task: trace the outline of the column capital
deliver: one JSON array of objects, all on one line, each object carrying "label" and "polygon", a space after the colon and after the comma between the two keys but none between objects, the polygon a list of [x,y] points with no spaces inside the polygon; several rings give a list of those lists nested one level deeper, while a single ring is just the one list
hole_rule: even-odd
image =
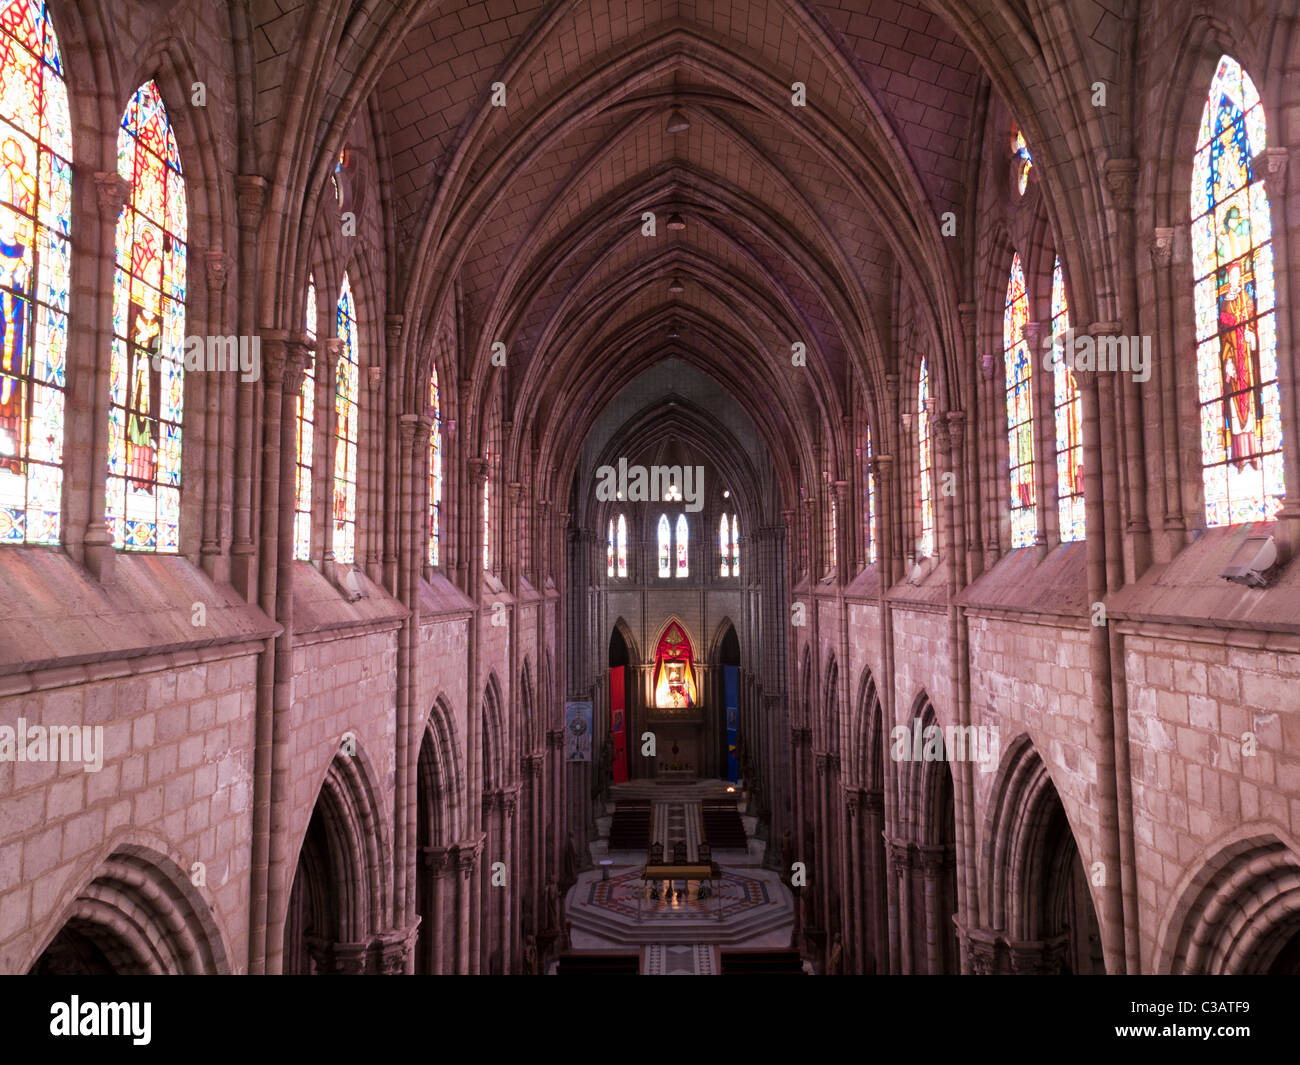
[{"label": "column capital", "polygon": [[1105,182],[1116,207],[1123,210],[1133,209],[1139,170],[1138,159],[1124,157],[1108,158],[1104,164],[1104,174]]},{"label": "column capital", "polygon": [[559,729],[552,729],[547,731],[547,739],[548,747],[553,750],[562,750],[563,746],[564,734],[563,730]]},{"label": "column capital", "polygon": [[265,201],[267,182],[265,178],[257,174],[245,174],[236,176],[237,200],[237,208],[241,224],[255,228],[260,223]]},{"label": "column capital", "polygon": [[1171,263],[1174,238],[1174,229],[1170,227],[1156,227],[1152,238],[1149,244],[1149,250],[1154,265],[1158,267],[1166,267]]},{"label": "column capital", "polygon": [[1274,181],[1280,181],[1285,175],[1290,154],[1292,149],[1274,146],[1259,153],[1267,178]]},{"label": "column capital", "polygon": [[233,258],[220,247],[203,251],[203,259],[206,281],[210,291],[219,292],[224,289],[230,270],[234,264]]},{"label": "column capital", "polygon": [[400,314],[388,314],[385,318],[385,334],[386,342],[389,347],[395,346],[400,342],[403,331],[404,321],[404,316]]},{"label": "column capital", "polygon": [[420,852],[420,860],[424,868],[436,877],[440,877],[450,864],[454,864],[454,856],[448,847],[421,847]]},{"label": "column capital", "polygon": [[109,220],[116,220],[130,195],[131,185],[115,171],[108,172],[96,172],[94,176],[96,189],[97,202],[101,216]]}]

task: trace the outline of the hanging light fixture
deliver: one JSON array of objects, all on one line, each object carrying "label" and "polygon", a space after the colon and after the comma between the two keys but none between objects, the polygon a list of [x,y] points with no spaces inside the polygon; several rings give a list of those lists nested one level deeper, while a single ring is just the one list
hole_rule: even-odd
[{"label": "hanging light fixture", "polygon": [[671,231],[680,231],[686,229],[686,224],[681,214],[677,212],[673,212],[669,217],[667,223],[667,229]]},{"label": "hanging light fixture", "polygon": [[670,294],[676,295],[681,294],[684,290],[681,280],[677,276],[673,276],[670,280],[668,290]]},{"label": "hanging light fixture", "polygon": [[681,109],[673,106],[668,117],[666,127],[667,132],[671,134],[676,134],[684,132],[690,128],[690,122]]}]

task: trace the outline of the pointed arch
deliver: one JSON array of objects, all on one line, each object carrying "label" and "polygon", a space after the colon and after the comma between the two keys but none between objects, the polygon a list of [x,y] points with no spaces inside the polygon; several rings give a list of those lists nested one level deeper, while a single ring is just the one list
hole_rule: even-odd
[{"label": "pointed arch", "polygon": [[1263,175],[1255,171],[1255,159],[1267,148],[1265,111],[1252,79],[1234,58],[1222,55],[1205,99],[1193,162],[1190,208],[1202,478],[1207,526],[1219,526],[1272,519],[1285,497],[1280,389],[1278,375],[1271,209]]},{"label": "pointed arch", "polygon": [[72,124],[61,50],[43,0],[9,4],[0,13],[0,116],[7,132],[0,134],[0,202],[6,208],[0,216],[0,404],[0,543],[58,544],[61,535],[72,220]]},{"label": "pointed arch", "polygon": [[430,437],[429,470],[428,561],[430,566],[438,568],[441,559],[443,472],[442,409],[437,364],[431,368],[430,380],[429,413],[432,423]]},{"label": "pointed arch", "polygon": [[919,514],[917,556],[926,559],[936,553],[936,537],[933,486],[933,445],[931,435],[931,398],[928,359],[922,356],[918,370],[915,413],[917,424],[918,469],[919,473],[918,490]]},{"label": "pointed arch", "polygon": [[358,747],[354,753],[339,752],[329,763],[302,839],[284,922],[284,973],[293,974],[379,971],[376,938],[383,929],[390,903],[391,877],[390,848],[385,829],[386,820],[373,783],[374,777],[364,750]]},{"label": "pointed arch", "polygon": [[1053,395],[1059,540],[1064,543],[1082,540],[1086,534],[1082,425],[1083,421],[1082,400],[1073,369],[1067,364],[1064,348],[1071,336],[1069,306],[1059,254],[1054,260],[1051,287],[1050,323],[1053,349]]},{"label": "pointed arch", "polygon": [[[1037,972],[1101,973],[1105,971],[1096,906],[1073,827],[1047,767],[1027,734],[1021,734],[1008,746],[995,777],[985,822],[981,855],[984,908],[992,928],[1002,931],[1005,941],[1016,944],[1019,956],[999,959],[1001,966],[1027,965]],[[1030,958],[1022,944],[1037,943],[1038,956]]]},{"label": "pointed arch", "polygon": [[507,752],[506,748],[507,736],[504,723],[503,702],[500,685],[496,674],[493,670],[489,675],[484,689],[482,705],[483,725],[482,757],[483,761],[483,789],[485,793],[503,787],[506,783]]},{"label": "pointed arch", "polygon": [[118,217],[116,232],[110,383],[108,475],[106,489],[106,518],[114,546],[130,550],[164,552],[179,551],[182,456],[181,437],[184,412],[188,210],[178,142],[157,83],[150,79],[135,91],[122,117],[117,139],[118,175],[131,189]]},{"label": "pointed arch", "polygon": [[1155,972],[1181,974],[1297,974],[1300,970],[1300,847],[1268,824],[1247,824],[1213,845],[1213,854],[1179,885],[1175,892],[1176,903],[1162,925]]},{"label": "pointed arch", "polygon": [[1032,362],[1026,330],[1030,317],[1025,277],[1020,256],[1017,252],[1012,259],[1006,290],[1004,309],[1003,340],[1005,383],[1005,402],[1008,444],[1011,544],[1013,548],[1028,546],[1037,540],[1037,481],[1034,463],[1034,424]]},{"label": "pointed arch", "polygon": [[38,952],[27,970],[36,975],[139,974],[230,974],[229,958],[209,905],[175,861],[151,847],[135,843],[118,843],[63,909],[50,936]]},{"label": "pointed arch", "polygon": [[349,274],[344,271],[336,306],[336,327],[339,340],[339,352],[334,367],[334,417],[331,429],[334,453],[332,509],[333,521],[332,551],[335,559],[348,565],[355,562],[357,519],[360,410],[358,316]]}]

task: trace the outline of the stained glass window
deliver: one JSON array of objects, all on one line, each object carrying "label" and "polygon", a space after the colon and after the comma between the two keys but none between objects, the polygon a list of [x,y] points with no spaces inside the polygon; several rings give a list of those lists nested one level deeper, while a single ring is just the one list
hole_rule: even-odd
[{"label": "stained glass window", "polygon": [[739,549],[738,522],[737,516],[733,514],[731,521],[731,560],[732,564],[731,573],[732,577],[738,577],[740,568]]},{"label": "stained glass window", "polygon": [[627,535],[627,525],[625,517],[621,514],[617,518],[616,533],[617,565],[617,576],[624,578],[628,576]]},{"label": "stained glass window", "polygon": [[689,532],[688,523],[685,514],[679,514],[676,523],[676,557],[677,561],[676,576],[682,578],[689,576],[688,557],[688,546]]},{"label": "stained glass window", "polygon": [[485,447],[484,460],[486,473],[484,478],[482,502],[482,553],[484,570],[491,569],[491,449]]},{"label": "stained glass window", "polygon": [[1012,141],[1013,165],[1015,169],[1018,190],[1021,196],[1025,193],[1033,165],[1033,161],[1023,133],[1018,126],[1013,126]]},{"label": "stained glass window", "polygon": [[1221,58],[1204,107],[1193,169],[1191,217],[1201,445],[1207,525],[1216,526],[1271,519],[1281,506],[1284,494],[1281,416],[1277,366],[1274,278],[1270,209],[1264,179],[1253,170],[1253,161],[1266,146],[1265,114],[1253,82],[1236,61],[1225,55]]},{"label": "stained glass window", "polygon": [[1083,540],[1086,530],[1084,499],[1082,424],[1082,404],[1073,371],[1066,363],[1062,346],[1068,340],[1069,320],[1068,305],[1060,260],[1057,256],[1054,266],[1051,296],[1051,325],[1054,353],[1054,394],[1058,511],[1061,543]]},{"label": "stained glass window", "polygon": [[1031,355],[1025,329],[1030,317],[1023,270],[1018,254],[1013,257],[1004,310],[1004,352],[1009,458],[1011,533],[1012,548],[1030,545],[1037,539],[1036,481],[1034,468]]},{"label": "stained glass window", "polygon": [[657,530],[658,552],[658,576],[662,578],[671,577],[670,566],[671,529],[667,516],[664,513],[659,520]]},{"label": "stained glass window", "polygon": [[874,474],[872,469],[873,449],[870,426],[867,425],[865,435],[864,464],[866,533],[867,543],[867,562],[873,565],[877,560],[876,525],[876,492]]},{"label": "stained glass window", "polygon": [[136,90],[122,118],[117,140],[118,174],[130,184],[130,194],[117,220],[112,352],[110,368],[110,412],[106,518],[115,546],[133,550],[177,551],[179,531],[184,373],[187,214],[185,185],[174,131],[156,84],[151,80]]},{"label": "stained glass window", "polygon": [[441,414],[437,368],[433,367],[430,388],[430,402],[433,423],[430,440],[429,475],[429,527],[428,550],[429,565],[437,567],[440,563],[441,501],[443,476],[442,461]]},{"label": "stained glass window", "polygon": [[606,559],[607,577],[613,577],[615,570],[615,524],[612,518],[608,520],[607,531],[607,548]]},{"label": "stained glass window", "polygon": [[918,544],[918,557],[930,557],[935,551],[934,507],[932,486],[933,460],[930,426],[928,373],[927,360],[923,358],[920,367],[916,416],[919,457],[920,487],[920,534]]},{"label": "stained glass window", "polygon": [[827,555],[830,570],[836,570],[838,563],[838,524],[837,501],[833,493],[830,499],[830,517],[828,529],[828,546]]},{"label": "stained glass window", "polygon": [[[308,561],[311,557],[313,464],[315,395],[314,358],[309,358],[296,406],[297,441],[295,496],[294,558]],[[314,278],[309,277],[305,331],[310,341],[315,342],[318,308]]]},{"label": "stained glass window", "polygon": [[731,538],[729,518],[725,514],[720,517],[719,533],[720,563],[720,577],[726,577],[730,576],[731,558],[730,542]]},{"label": "stained glass window", "polygon": [[357,323],[354,299],[349,279],[345,272],[337,305],[336,322],[341,348],[335,370],[335,444],[333,506],[333,555],[339,561],[350,564],[355,562],[356,510],[359,425],[359,355],[356,331]]},{"label": "stained glass window", "polygon": [[70,260],[71,124],[60,50],[43,1],[13,0],[0,6],[0,197],[0,543],[58,543],[60,532]]}]

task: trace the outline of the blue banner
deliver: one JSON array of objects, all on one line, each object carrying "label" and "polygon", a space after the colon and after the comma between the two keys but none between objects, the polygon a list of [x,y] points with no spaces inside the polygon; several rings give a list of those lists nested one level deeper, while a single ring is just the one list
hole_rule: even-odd
[{"label": "blue banner", "polygon": [[739,766],[737,746],[738,740],[738,703],[739,671],[736,665],[723,665],[724,697],[728,759],[728,768],[727,779],[734,784],[739,781]]}]

